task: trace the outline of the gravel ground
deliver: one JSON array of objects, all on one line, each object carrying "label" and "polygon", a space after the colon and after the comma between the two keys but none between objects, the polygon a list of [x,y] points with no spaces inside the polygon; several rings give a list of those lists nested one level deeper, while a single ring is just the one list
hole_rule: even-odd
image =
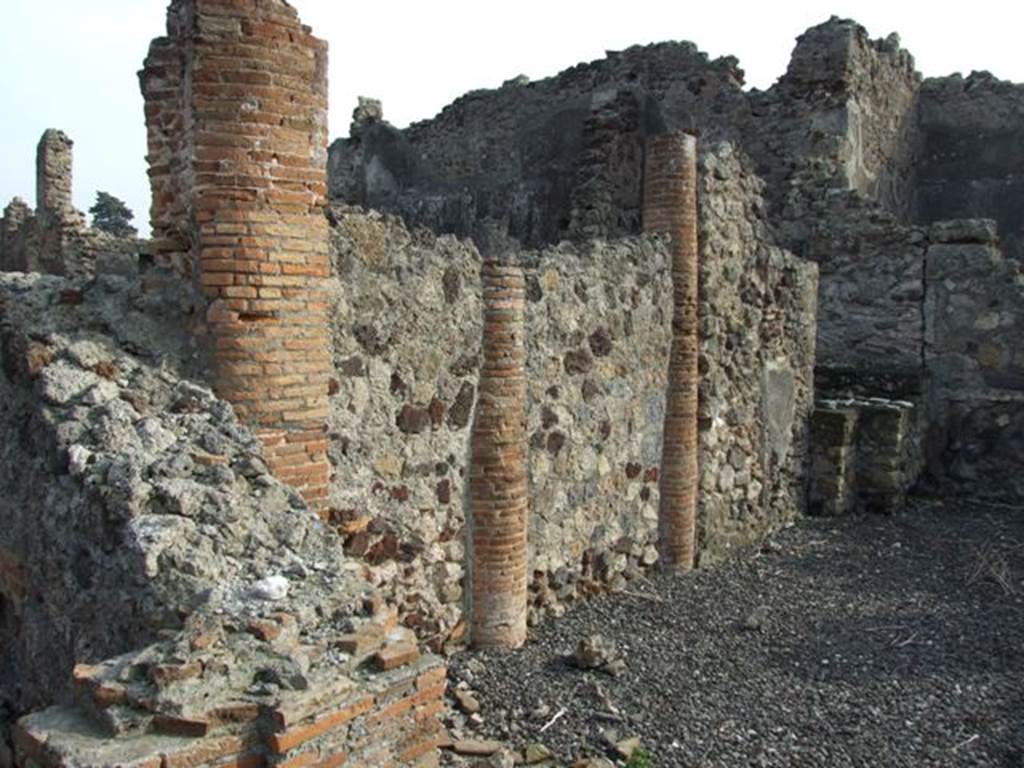
[{"label": "gravel ground", "polygon": [[[540,628],[519,653],[463,653],[451,659],[454,680],[468,680],[481,704],[485,724],[470,736],[505,740],[514,747],[541,741],[567,763],[582,756],[607,755],[606,738],[640,737],[655,766],[1024,766],[1024,509],[918,501],[904,514],[891,518],[810,519],[773,536],[764,546],[720,567],[681,576],[662,575],[632,584],[628,593],[591,601]],[[621,677],[573,668],[568,659],[580,638],[597,632],[616,642],[628,663]],[[538,731],[563,708],[567,711],[542,734]]]}]

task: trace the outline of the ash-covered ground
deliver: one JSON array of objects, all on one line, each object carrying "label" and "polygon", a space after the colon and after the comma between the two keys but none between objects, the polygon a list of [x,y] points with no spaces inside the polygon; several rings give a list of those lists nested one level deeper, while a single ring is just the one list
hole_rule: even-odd
[{"label": "ash-covered ground", "polygon": [[[891,518],[808,519],[772,537],[755,553],[708,570],[633,583],[627,593],[593,601],[540,628],[521,652],[464,653],[453,659],[453,684],[468,688],[481,704],[482,727],[454,722],[454,736],[499,739],[518,749],[540,741],[566,764],[587,756],[591,765],[625,764],[610,745],[637,735],[655,766],[1024,766],[1024,507],[916,500],[907,512]],[[626,666],[620,674],[578,668],[571,659],[581,638],[597,634],[612,642]]]}]

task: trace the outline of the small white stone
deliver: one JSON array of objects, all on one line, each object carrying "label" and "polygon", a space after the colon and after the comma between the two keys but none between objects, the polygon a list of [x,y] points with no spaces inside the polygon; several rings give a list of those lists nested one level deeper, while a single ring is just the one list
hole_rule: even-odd
[{"label": "small white stone", "polygon": [[252,587],[252,592],[255,597],[262,600],[272,601],[281,600],[287,597],[289,591],[290,583],[286,577],[280,576],[271,576],[256,582]]}]

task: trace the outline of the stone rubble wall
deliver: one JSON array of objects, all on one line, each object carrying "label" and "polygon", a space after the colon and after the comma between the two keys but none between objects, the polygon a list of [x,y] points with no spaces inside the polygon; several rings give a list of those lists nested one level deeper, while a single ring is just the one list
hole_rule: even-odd
[{"label": "stone rubble wall", "polygon": [[427,226],[435,231],[473,238],[485,254],[506,236],[531,249],[555,243],[566,237],[610,237],[638,234],[644,137],[668,130],[700,131],[704,136],[734,136],[749,111],[742,88],[743,74],[732,57],[711,60],[691,43],[666,43],[609,53],[605,59],[566,70],[555,77],[533,82],[518,77],[493,90],[475,91],[455,101],[434,118],[400,131],[385,123],[379,110],[369,117],[358,110],[350,139],[334,141],[330,149],[329,172],[331,199],[400,214],[410,227]]},{"label": "stone rubble wall", "polygon": [[261,442],[196,375],[193,340],[175,320],[188,291],[175,278],[155,272],[138,276],[103,275],[86,283],[39,275],[0,276],[0,420],[7,435],[0,464],[4,524],[0,531],[0,708],[6,717],[57,704],[22,721],[14,733],[18,766],[213,765],[231,757],[275,765],[300,757],[308,764],[344,753],[406,764],[435,755],[445,674],[437,659],[419,655],[415,640],[361,577],[360,568],[343,555],[342,543],[295,491],[270,475]]},{"label": "stone rubble wall", "polygon": [[767,195],[782,244],[802,255],[807,225],[815,219],[809,209],[830,193],[854,192],[904,221],[909,218],[913,203],[914,157],[917,97],[920,81],[910,54],[900,48],[898,36],[872,41],[864,28],[854,22],[833,17],[828,21],[812,28],[799,37],[786,73],[771,90],[749,94],[754,119],[748,123],[743,145],[757,162],[757,172],[767,183]]},{"label": "stone rubble wall", "polygon": [[933,476],[944,479],[956,490],[978,497],[1011,500],[1020,499],[1024,484],[1018,470],[1024,450],[1024,272],[1020,261],[1001,249],[994,221],[960,220],[933,224],[926,258],[924,316],[926,326],[924,360],[932,383],[928,402],[930,414],[929,459]]},{"label": "stone rubble wall", "polygon": [[818,272],[816,266],[772,245],[765,221],[764,184],[750,171],[751,163],[733,144],[725,143],[707,149],[700,155],[700,213],[698,239],[700,246],[700,429],[699,558],[703,565],[726,556],[735,549],[758,541],[766,532],[804,512],[804,487],[809,451],[808,419],[813,403]]}]

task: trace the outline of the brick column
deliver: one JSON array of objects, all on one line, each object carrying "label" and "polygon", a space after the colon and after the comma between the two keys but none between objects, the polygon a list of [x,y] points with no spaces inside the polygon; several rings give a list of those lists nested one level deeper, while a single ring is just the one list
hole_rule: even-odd
[{"label": "brick column", "polygon": [[698,278],[696,138],[683,132],[650,137],[646,147],[643,216],[645,232],[669,234],[672,263],[673,301],[672,339],[669,366],[660,479],[659,532],[662,563],[667,567],[691,569],[695,562],[695,538],[698,477]]},{"label": "brick column", "polygon": [[301,24],[295,10],[283,0],[174,0],[168,10],[168,37],[154,41],[140,78],[146,102],[154,232],[165,259],[189,274],[205,301],[205,317],[197,328],[211,351],[216,389],[264,441],[269,466],[276,476],[296,487],[313,507],[325,507],[329,470],[326,452],[327,393],[330,363],[326,284],[330,269],[325,215],[327,134],[326,45]]},{"label": "brick column", "polygon": [[469,553],[471,640],[476,647],[518,647],[525,641],[527,610],[527,555],[528,501],[524,324],[525,284],[521,269],[488,261],[482,268],[484,306],[483,353],[478,402],[471,441],[469,493]]}]

